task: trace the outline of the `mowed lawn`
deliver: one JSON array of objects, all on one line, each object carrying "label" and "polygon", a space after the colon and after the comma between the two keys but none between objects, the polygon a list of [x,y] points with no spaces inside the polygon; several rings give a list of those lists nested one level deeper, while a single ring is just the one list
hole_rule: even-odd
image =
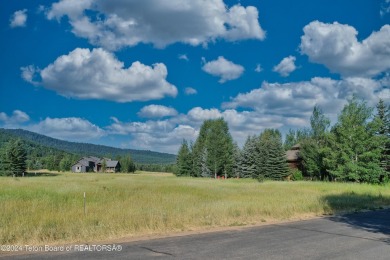
[{"label": "mowed lawn", "polygon": [[[268,182],[260,183],[254,180],[246,179],[219,180],[196,178],[178,178],[170,174],[157,173],[153,174],[87,174],[62,173],[54,175],[18,178],[6,177],[0,178],[0,244],[34,244],[84,242],[176,232],[263,223],[304,218],[343,211],[380,208],[390,206],[390,185],[378,186],[358,184],[310,182]],[[86,214],[84,214],[83,193],[86,192]]]}]

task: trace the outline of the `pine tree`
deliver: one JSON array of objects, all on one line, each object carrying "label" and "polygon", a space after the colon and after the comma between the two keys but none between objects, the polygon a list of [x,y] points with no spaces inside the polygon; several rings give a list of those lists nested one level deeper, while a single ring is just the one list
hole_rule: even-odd
[{"label": "pine tree", "polygon": [[259,155],[257,149],[257,137],[255,136],[248,136],[241,153],[240,168],[240,176],[244,178],[256,178],[256,167],[257,159]]},{"label": "pine tree", "polygon": [[9,163],[9,169],[11,173],[16,175],[17,176],[23,176],[27,168],[26,161],[27,157],[25,148],[23,142],[19,139],[15,139],[17,140],[11,140],[8,145],[7,154],[8,159]]},{"label": "pine tree", "polygon": [[233,146],[233,177],[240,178],[238,177],[242,177],[241,172],[241,167],[242,154],[240,149],[237,144],[238,143],[234,143]]},{"label": "pine tree", "polygon": [[381,98],[377,105],[377,113],[374,120],[377,125],[377,129],[376,134],[381,139],[382,147],[382,153],[380,161],[380,165],[384,171],[384,175],[381,176],[381,181],[388,180],[390,179],[390,106],[386,107],[383,100]]},{"label": "pine tree", "polygon": [[204,121],[200,129],[198,137],[195,142],[193,146],[192,153],[192,164],[193,170],[192,168],[193,176],[195,177],[199,177],[201,176],[202,168],[202,154],[204,150],[205,146],[206,148],[207,137],[210,131],[212,123],[212,120],[207,120],[205,121]]},{"label": "pine tree", "polygon": [[180,148],[177,156],[176,167],[176,176],[190,176],[191,172],[192,162],[191,154],[186,140],[183,140],[182,144]]},{"label": "pine tree", "polygon": [[257,174],[256,178],[260,180],[264,179],[281,180],[288,176],[289,172],[286,160],[285,152],[283,146],[280,131],[273,129],[266,129],[259,137],[258,147],[257,168]]},{"label": "pine tree", "polygon": [[12,175],[12,173],[10,169],[10,160],[9,162],[7,147],[1,147],[0,150],[0,176],[8,176]]}]

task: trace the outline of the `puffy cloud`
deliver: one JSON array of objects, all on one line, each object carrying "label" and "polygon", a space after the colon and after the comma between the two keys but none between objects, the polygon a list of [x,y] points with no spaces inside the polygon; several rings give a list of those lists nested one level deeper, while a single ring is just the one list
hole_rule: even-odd
[{"label": "puffy cloud", "polygon": [[10,26],[11,28],[20,27],[24,27],[26,26],[27,16],[27,9],[22,9],[24,10],[19,10],[15,12],[14,13],[10,19]]},{"label": "puffy cloud", "polygon": [[[99,48],[93,50],[77,48],[68,54],[58,58],[51,64],[42,70],[38,70],[30,66],[22,68],[22,77],[26,80],[33,83],[42,85],[46,88],[55,91],[63,96],[84,99],[99,99],[120,102],[142,101],[160,99],[169,96],[175,97],[177,94],[177,90],[175,86],[166,81],[168,72],[166,66],[161,63],[156,63],[152,67],[143,64],[138,61],[132,63],[130,67],[124,69],[124,64],[120,61],[111,53]],[[36,76],[40,76],[41,82],[31,80]]]},{"label": "puffy cloud", "polygon": [[[319,105],[332,119],[335,119],[345,103],[347,99],[351,98],[354,94],[368,101],[369,105],[374,106],[378,100],[378,97],[386,92],[386,89],[380,81],[364,78],[348,78],[341,80],[335,80],[328,78],[321,78],[317,77],[309,81],[295,82],[282,84],[278,83],[271,83],[263,82],[262,87],[243,94],[239,94],[230,101],[223,104],[222,108],[236,108],[240,107],[249,108],[264,115],[273,115],[280,116],[286,119],[291,118],[297,118],[293,122],[298,122],[300,118],[304,119],[309,117],[315,104]],[[390,96],[386,98],[389,100]]]},{"label": "puffy cloud", "polygon": [[138,112],[138,116],[146,118],[158,118],[170,116],[174,116],[178,114],[176,110],[173,108],[160,105],[149,105],[144,107]]},{"label": "puffy cloud", "polygon": [[188,125],[179,125],[172,130],[172,131],[161,134],[161,133],[154,134],[144,133],[139,133],[133,134],[133,139],[129,143],[130,147],[137,147],[150,150],[151,148],[155,150],[175,154],[176,154],[181,143],[183,139],[190,140],[194,140],[198,134],[198,131],[192,127]]},{"label": "puffy cloud", "polygon": [[186,87],[184,91],[186,95],[193,95],[197,94],[197,90],[193,88],[189,87]]},{"label": "puffy cloud", "polygon": [[221,114],[219,110],[214,108],[212,109],[204,109],[200,107],[194,107],[196,108],[192,108],[188,113],[188,118],[189,116],[190,120],[196,121],[200,121],[203,122],[205,120],[212,119],[216,119],[221,117]]},{"label": "puffy cloud", "polygon": [[[136,45],[140,43],[151,43],[160,48],[176,42],[180,42],[192,45],[205,45],[219,38],[229,41],[234,41],[248,39],[257,39],[261,40],[265,38],[265,34],[258,21],[258,10],[253,6],[244,7],[238,4],[228,8],[222,0],[173,0],[169,1],[149,0],[140,1],[134,0],[117,0],[113,1],[97,0],[80,1],[76,0],[62,0],[51,5],[46,18],[60,20],[63,16],[67,16],[72,27],[72,32],[79,37],[88,39],[91,44],[102,46],[108,49],[115,50],[123,47]],[[99,19],[88,16],[89,12]]]},{"label": "puffy cloud", "polygon": [[50,19],[54,19],[54,18],[58,20],[62,17],[64,16],[68,16],[71,21],[74,21],[84,16],[84,11],[90,8],[91,8],[92,4],[93,4],[93,0],[85,0],[81,1],[77,0],[63,0],[56,3],[53,3],[51,7],[47,12],[47,18]]},{"label": "puffy cloud", "polygon": [[278,73],[282,76],[285,77],[289,76],[290,74],[291,73],[296,70],[296,66],[295,63],[296,57],[292,56],[288,56],[288,57],[283,58],[281,62],[273,68],[273,72],[274,71]]},{"label": "puffy cloud", "polygon": [[238,78],[242,75],[244,71],[244,67],[240,65],[234,63],[228,60],[221,56],[219,56],[217,60],[215,60],[205,63],[202,68],[204,71],[214,76],[220,77],[219,83],[225,83],[226,81],[233,80]]},{"label": "puffy cloud", "polygon": [[55,138],[72,141],[82,141],[101,138],[106,134],[104,130],[97,126],[84,119],[74,117],[66,118],[51,118],[49,117],[37,123],[33,123],[25,124],[30,121],[30,117],[24,112],[16,109],[10,117],[3,112],[0,113],[0,123],[3,123],[6,128],[20,128],[35,132]]},{"label": "puffy cloud", "polygon": [[163,151],[173,153],[177,153],[179,147],[183,138],[184,139],[195,141],[204,120],[210,119],[223,118],[228,122],[231,133],[235,141],[242,145],[245,141],[248,135],[258,134],[266,128],[278,128],[283,126],[283,117],[279,116],[262,114],[256,111],[245,111],[239,112],[234,109],[229,109],[222,111],[216,108],[208,109],[196,107],[190,110],[185,114],[180,114],[165,120],[149,120],[145,122],[120,122],[117,118],[113,118],[113,123],[106,128],[110,134],[115,134],[129,136],[130,141],[126,143],[128,147],[137,147],[145,149]]},{"label": "puffy cloud", "polygon": [[30,120],[30,119],[29,115],[24,112],[20,110],[14,110],[12,114],[13,115],[8,115],[4,112],[0,112],[0,122],[7,126],[11,126],[17,124],[24,123]]},{"label": "puffy cloud", "polygon": [[371,77],[390,70],[390,25],[384,25],[378,32],[374,32],[360,43],[357,39],[357,30],[353,27],[335,22],[332,24],[314,21],[304,27],[304,34],[301,38],[300,48],[302,53],[308,55],[310,61],[317,63],[323,64],[333,72],[339,73],[345,77]]},{"label": "puffy cloud", "polygon": [[122,122],[115,118],[112,118],[113,122],[107,129],[110,134],[125,135],[130,137],[128,142],[125,145],[132,148],[154,150],[163,152],[176,153],[180,144],[183,139],[194,140],[198,134],[197,130],[193,127],[183,122],[177,123],[175,119],[157,120],[149,120],[145,122]]},{"label": "puffy cloud", "polygon": [[104,130],[88,121],[84,119],[74,117],[66,118],[51,118],[49,117],[34,125],[30,125],[27,129],[38,133],[46,135],[51,137],[65,140],[76,141],[82,141],[94,139],[102,137],[106,134]]}]

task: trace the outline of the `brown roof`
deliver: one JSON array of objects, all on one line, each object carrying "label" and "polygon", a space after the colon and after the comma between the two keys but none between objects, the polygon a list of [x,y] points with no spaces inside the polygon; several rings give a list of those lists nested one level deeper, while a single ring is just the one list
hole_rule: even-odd
[{"label": "brown roof", "polygon": [[287,162],[288,161],[298,161],[300,159],[299,156],[300,144],[295,144],[297,145],[292,146],[290,150],[286,151]]}]

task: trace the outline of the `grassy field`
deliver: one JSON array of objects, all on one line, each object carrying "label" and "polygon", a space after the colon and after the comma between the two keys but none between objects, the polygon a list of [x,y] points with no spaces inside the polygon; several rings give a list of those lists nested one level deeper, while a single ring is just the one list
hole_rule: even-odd
[{"label": "grassy field", "polygon": [[[343,211],[349,211],[378,208],[390,206],[390,186],[379,186],[352,184],[311,182],[269,182],[259,183],[253,180],[224,180],[184,178],[177,178],[170,174],[84,174],[62,173],[20,178],[0,177],[0,244],[37,244],[84,242],[126,237],[133,237],[193,230],[203,230],[218,227],[237,226],[304,218]],[[86,213],[84,216],[83,199],[83,192],[86,192]]]}]

